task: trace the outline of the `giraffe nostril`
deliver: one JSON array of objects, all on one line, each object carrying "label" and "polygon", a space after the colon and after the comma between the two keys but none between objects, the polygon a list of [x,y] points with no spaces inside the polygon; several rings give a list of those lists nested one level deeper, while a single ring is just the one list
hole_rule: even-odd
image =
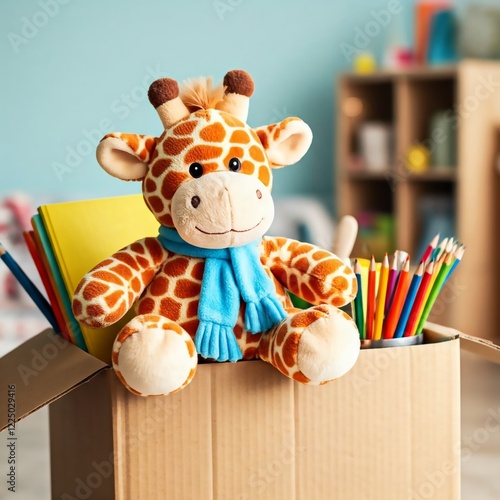
[{"label": "giraffe nostril", "polygon": [[191,200],[191,205],[196,209],[199,205],[201,201],[199,197],[197,196],[193,196]]},{"label": "giraffe nostril", "polygon": [[260,199],[262,198],[262,194],[260,190],[258,188],[256,191],[257,198]]}]

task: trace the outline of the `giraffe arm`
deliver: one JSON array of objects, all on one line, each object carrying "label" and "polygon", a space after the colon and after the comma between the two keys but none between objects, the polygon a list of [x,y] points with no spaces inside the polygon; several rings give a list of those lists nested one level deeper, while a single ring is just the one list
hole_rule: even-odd
[{"label": "giraffe arm", "polygon": [[280,237],[264,237],[261,246],[261,262],[270,269],[275,278],[287,289],[296,295],[314,305],[329,304],[340,307],[352,301],[357,293],[357,283],[355,275],[350,267],[345,265],[343,261],[332,253],[310,244]]},{"label": "giraffe arm", "polygon": [[144,290],[150,283],[161,265],[167,257],[168,252],[164,249],[156,238],[149,237],[137,241],[120,250],[97,265],[83,277],[75,291],[73,298],[73,311],[77,320],[82,324],[89,327],[98,328],[106,327],[121,319]]}]

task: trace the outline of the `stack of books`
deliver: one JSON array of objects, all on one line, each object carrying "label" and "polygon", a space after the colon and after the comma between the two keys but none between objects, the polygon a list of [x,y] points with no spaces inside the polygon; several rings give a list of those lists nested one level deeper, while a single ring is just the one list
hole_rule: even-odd
[{"label": "stack of books", "polygon": [[32,218],[32,230],[24,232],[24,236],[41,278],[48,298],[48,302],[32,284],[5,250],[0,250],[0,255],[46,316],[53,328],[69,341],[109,364],[112,344],[118,332],[131,317],[131,311],[122,320],[107,328],[93,329],[80,325],[74,317],[71,305],[74,292],[80,281],[87,272],[100,262],[120,249],[139,239],[149,236],[157,236],[159,224],[146,206],[141,195],[131,195],[118,197],[50,204],[41,206]]}]

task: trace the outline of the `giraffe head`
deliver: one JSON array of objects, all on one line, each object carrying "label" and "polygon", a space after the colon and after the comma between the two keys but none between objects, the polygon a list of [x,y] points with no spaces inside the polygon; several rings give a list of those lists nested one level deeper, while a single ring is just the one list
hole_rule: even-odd
[{"label": "giraffe head", "polygon": [[149,90],[149,100],[157,110],[165,130],[159,138],[130,134],[110,133],[102,140],[97,149],[97,159],[104,170],[116,177],[126,180],[141,180],[143,184],[143,196],[149,208],[162,225],[176,229],[184,240],[198,247],[211,248],[224,248],[244,245],[263,236],[270,226],[274,216],[274,207],[271,195],[272,169],[290,165],[300,160],[309,148],[312,138],[312,130],[299,118],[288,118],[279,123],[253,129],[246,124],[249,102],[253,89],[253,80],[245,71],[235,70],[226,74],[222,85],[212,88],[211,79],[207,78],[188,82],[180,92],[176,81],[165,77],[152,83]]}]

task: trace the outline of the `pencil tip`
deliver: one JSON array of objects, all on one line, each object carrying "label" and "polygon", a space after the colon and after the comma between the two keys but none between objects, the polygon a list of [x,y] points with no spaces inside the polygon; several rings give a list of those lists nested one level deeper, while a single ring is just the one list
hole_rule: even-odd
[{"label": "pencil tip", "polygon": [[0,241],[0,255],[4,255],[6,252],[5,248],[4,247]]}]

